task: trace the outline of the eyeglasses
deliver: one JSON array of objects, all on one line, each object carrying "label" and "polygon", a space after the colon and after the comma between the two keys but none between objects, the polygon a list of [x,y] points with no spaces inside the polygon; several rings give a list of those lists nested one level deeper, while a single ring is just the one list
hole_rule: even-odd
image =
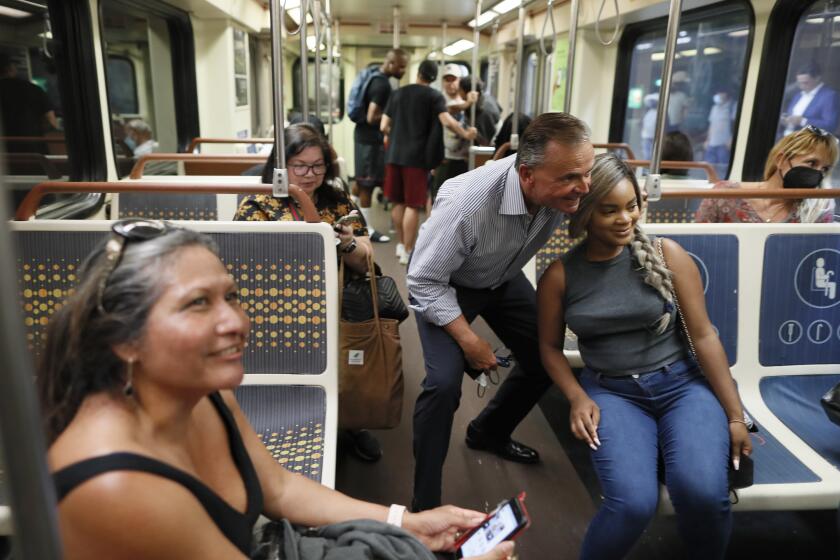
[{"label": "eyeglasses", "polygon": [[321,163],[312,165],[304,164],[291,164],[287,166],[295,175],[300,176],[305,176],[310,170],[314,176],[319,176],[324,175],[326,171],[326,164]]},{"label": "eyeglasses", "polygon": [[102,315],[106,313],[103,304],[104,293],[109,279],[119,264],[128,241],[144,241],[158,237],[176,228],[162,221],[142,219],[128,219],[115,222],[111,228],[114,235],[106,244],[105,249],[106,257],[106,266],[98,285],[97,308]]},{"label": "eyeglasses", "polygon": [[814,134],[819,137],[833,138],[837,142],[837,138],[834,135],[827,131],[823,129],[810,124],[804,127],[805,130]]}]

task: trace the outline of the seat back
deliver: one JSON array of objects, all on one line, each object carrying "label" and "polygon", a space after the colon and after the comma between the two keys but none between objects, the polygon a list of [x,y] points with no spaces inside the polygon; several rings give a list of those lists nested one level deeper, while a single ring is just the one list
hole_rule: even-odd
[{"label": "seat back", "polygon": [[[246,376],[236,395],[244,410],[269,450],[284,466],[329,486],[334,485],[337,414],[337,367],[338,353],[337,272],[334,236],[328,225],[297,222],[228,223],[224,222],[178,222],[178,224],[210,235],[219,244],[221,260],[237,282],[241,303],[251,321],[249,340],[243,359]],[[18,221],[10,224],[17,249],[17,268],[28,346],[36,357],[43,351],[44,335],[50,317],[61,305],[76,283],[82,261],[110,230],[111,221]]]}]

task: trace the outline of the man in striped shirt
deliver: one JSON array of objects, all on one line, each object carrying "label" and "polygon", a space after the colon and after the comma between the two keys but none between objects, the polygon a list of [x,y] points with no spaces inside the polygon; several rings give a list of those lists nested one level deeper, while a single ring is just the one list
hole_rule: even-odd
[{"label": "man in striped shirt", "polygon": [[487,450],[509,460],[525,463],[539,462],[537,451],[511,439],[512,432],[552,383],[539,361],[535,291],[521,270],[551,236],[564,214],[576,212],[580,197],[588,192],[594,153],[586,124],[566,113],[546,113],[534,119],[522,135],[518,153],[447,181],[439,191],[431,218],[422,226],[407,276],[411,307],[415,313],[427,370],[414,411],[414,452],[415,458],[414,511],[440,506],[442,472],[450,437],[454,414],[459,404],[462,377],[466,368],[476,371],[496,369],[496,359],[491,345],[473,331],[469,324],[480,314],[503,342],[515,354],[518,364],[480,415],[469,424],[466,441],[470,448]]}]

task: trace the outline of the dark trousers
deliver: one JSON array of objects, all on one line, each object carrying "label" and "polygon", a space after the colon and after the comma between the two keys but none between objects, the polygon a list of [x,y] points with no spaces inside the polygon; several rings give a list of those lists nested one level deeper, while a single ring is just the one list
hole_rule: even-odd
[{"label": "dark trousers", "polygon": [[[519,423],[540,399],[552,383],[541,363],[538,349],[535,289],[521,272],[510,281],[495,289],[472,289],[456,287],[458,302],[465,317],[470,323],[480,314],[515,357],[517,365],[500,386],[495,396],[473,422],[482,433],[496,441],[505,442]],[[462,350],[443,328],[434,325],[415,314],[424,355],[426,374],[414,411],[414,454],[415,458],[414,505],[416,510],[430,509],[441,505],[442,470],[449,444],[454,414],[459,405],[462,379],[466,365]]]}]

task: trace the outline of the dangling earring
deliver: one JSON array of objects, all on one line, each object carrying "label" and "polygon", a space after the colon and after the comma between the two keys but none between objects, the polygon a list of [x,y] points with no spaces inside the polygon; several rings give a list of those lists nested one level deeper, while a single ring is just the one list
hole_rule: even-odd
[{"label": "dangling earring", "polygon": [[133,368],[134,358],[128,360],[127,364],[126,379],[123,389],[123,394],[127,397],[131,397],[134,392],[133,383],[132,385],[133,375]]}]

